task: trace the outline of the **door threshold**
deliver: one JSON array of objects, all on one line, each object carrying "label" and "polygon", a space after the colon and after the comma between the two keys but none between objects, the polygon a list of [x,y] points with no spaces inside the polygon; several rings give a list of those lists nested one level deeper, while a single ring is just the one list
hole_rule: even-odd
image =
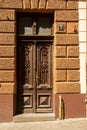
[{"label": "door threshold", "polygon": [[13,118],[13,122],[17,123],[26,122],[35,122],[48,121],[54,121],[55,119],[55,114],[53,113],[37,113],[35,114],[23,114],[15,115]]}]

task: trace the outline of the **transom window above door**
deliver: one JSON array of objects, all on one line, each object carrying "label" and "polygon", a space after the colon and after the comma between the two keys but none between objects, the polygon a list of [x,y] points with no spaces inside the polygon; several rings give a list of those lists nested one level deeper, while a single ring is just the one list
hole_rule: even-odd
[{"label": "transom window above door", "polygon": [[18,18],[18,35],[30,35],[28,36],[33,35],[53,35],[53,15],[51,14],[38,14],[34,13],[29,15],[29,14],[26,13],[22,14],[23,13],[19,14],[17,18]]}]

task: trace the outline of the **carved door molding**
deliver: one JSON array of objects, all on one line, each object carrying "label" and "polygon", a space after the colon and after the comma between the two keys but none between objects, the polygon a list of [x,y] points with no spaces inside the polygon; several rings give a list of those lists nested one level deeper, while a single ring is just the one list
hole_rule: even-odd
[{"label": "carved door molding", "polygon": [[52,93],[53,89],[52,82],[52,42],[44,41],[45,42],[35,41],[29,41],[27,42],[20,42],[18,45],[18,53],[17,58],[18,56],[17,65],[17,83],[18,89],[17,94],[18,92],[17,105],[18,109],[17,110],[18,113],[30,113],[47,112],[52,112]]}]

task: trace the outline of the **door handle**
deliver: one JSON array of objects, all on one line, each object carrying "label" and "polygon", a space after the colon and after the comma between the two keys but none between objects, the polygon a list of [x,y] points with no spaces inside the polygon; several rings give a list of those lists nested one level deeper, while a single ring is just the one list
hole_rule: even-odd
[{"label": "door handle", "polygon": [[36,72],[36,82],[38,82],[39,76],[38,77],[38,72]]}]

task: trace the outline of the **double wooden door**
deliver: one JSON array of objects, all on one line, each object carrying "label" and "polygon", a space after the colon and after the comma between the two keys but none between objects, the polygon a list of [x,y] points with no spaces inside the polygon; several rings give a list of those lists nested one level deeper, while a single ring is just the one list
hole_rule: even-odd
[{"label": "double wooden door", "polygon": [[52,112],[52,75],[52,43],[50,42],[45,42],[31,41],[29,42],[23,42],[18,44],[17,64],[17,84],[18,88],[17,93],[17,112],[20,113],[37,113]]}]

